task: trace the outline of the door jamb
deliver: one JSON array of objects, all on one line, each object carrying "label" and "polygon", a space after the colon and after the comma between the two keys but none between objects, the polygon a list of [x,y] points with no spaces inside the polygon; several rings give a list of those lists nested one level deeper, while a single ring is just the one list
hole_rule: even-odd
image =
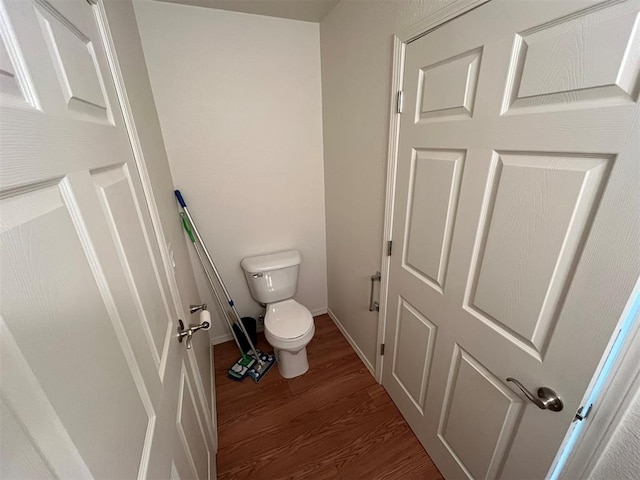
[{"label": "door jamb", "polygon": [[[397,112],[397,92],[402,89],[403,82],[405,49],[408,43],[423,36],[447,22],[491,0],[454,0],[454,2],[413,24],[399,34],[393,36],[393,54],[392,83],[390,99],[390,118],[387,165],[384,223],[381,262],[380,306],[377,337],[379,346],[384,343],[388,300],[388,285],[390,258],[387,254],[387,242],[392,240],[393,211],[395,192],[395,181],[400,122],[400,116]],[[375,378],[378,383],[382,383],[383,357],[378,349],[375,362]]]},{"label": "door jamb", "polygon": [[[573,447],[566,464],[560,474],[578,478],[591,475],[617,427],[623,420],[626,412],[632,403],[636,393],[640,392],[640,314],[637,314],[627,338],[601,392],[598,410],[593,411],[591,421],[586,424],[584,430]],[[384,344],[387,316],[390,258],[387,245],[392,239],[393,213],[395,193],[395,183],[400,126],[400,115],[397,111],[397,95],[403,86],[405,53],[407,44],[427,34],[445,23],[478,7],[491,0],[459,0],[411,25],[407,30],[393,36],[393,51],[392,84],[390,98],[389,133],[384,222],[381,261],[380,309],[378,325],[378,344]],[[383,357],[379,349],[376,354],[375,371],[376,381],[382,385]],[[629,301],[631,305],[636,296],[640,296],[640,278],[634,293]],[[564,441],[556,456],[567,446]],[[601,362],[603,362],[610,351],[608,347]],[[599,367],[594,373],[594,379],[599,373]],[[589,395],[592,385],[590,385],[585,395]],[[600,418],[596,418],[596,413],[600,413]]]}]

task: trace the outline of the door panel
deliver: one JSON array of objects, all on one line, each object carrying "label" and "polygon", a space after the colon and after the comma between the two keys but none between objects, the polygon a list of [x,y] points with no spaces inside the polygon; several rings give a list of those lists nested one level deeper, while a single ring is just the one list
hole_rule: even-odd
[{"label": "door panel", "polygon": [[482,53],[482,47],[446,59],[419,70],[418,102],[419,108],[416,108],[416,122],[425,121],[424,122],[462,119],[471,117],[473,109],[479,69]]},{"label": "door panel", "polygon": [[[0,164],[0,239],[1,243],[0,296],[2,339],[2,380],[0,390],[4,417],[31,440],[21,443],[21,463],[2,452],[2,466],[25,478],[43,462],[58,478],[144,478],[148,475],[168,477],[172,460],[185,452],[178,433],[186,434],[195,469],[181,478],[209,478],[213,442],[210,408],[199,374],[210,375],[208,362],[196,368],[195,354],[176,341],[175,328],[183,307],[174,303],[157,238],[154,231],[104,49],[98,9],[83,1],[6,0],[0,3],[0,23],[3,46],[0,127],[3,160]],[[177,402],[186,387],[180,376],[180,368],[190,376],[187,392],[192,411],[184,411],[190,426],[179,431]],[[193,342],[209,358],[209,342]],[[200,430],[192,428],[196,417]]]},{"label": "door panel", "polygon": [[468,300],[463,308],[536,358],[541,359],[550,339],[560,303],[566,290],[590,221],[600,198],[612,161],[612,157],[557,155],[495,152],[484,202],[483,217],[474,251],[474,259],[467,288]]},{"label": "door panel", "polygon": [[456,343],[447,382],[445,397],[438,427],[438,436],[447,449],[460,465],[464,465],[467,475],[473,478],[493,478],[503,461],[507,446],[511,441],[525,403],[500,380]]},{"label": "door panel", "polygon": [[[638,62],[637,53],[640,49],[640,33],[637,28],[638,18],[633,15],[619,15],[617,8],[606,10],[595,7],[575,17],[570,17],[560,22],[553,21],[527,30],[516,36],[511,63],[512,78],[506,95],[504,112],[515,113],[523,109],[543,111],[581,106],[610,105],[634,102],[638,92]],[[589,24],[594,22],[598,24],[597,28],[589,28]]]},{"label": "door panel", "polygon": [[[405,111],[401,117],[393,218],[393,239],[402,249],[391,257],[383,383],[444,476],[453,478],[542,478],[547,472],[640,273],[639,163],[640,147],[640,58],[638,44],[640,1],[587,4],[583,2],[507,2],[491,1],[407,45],[404,68]],[[505,381],[514,376],[534,391],[545,385],[557,391],[566,405],[562,413],[538,409]]]},{"label": "door panel", "polygon": [[210,452],[207,447],[208,443],[207,439],[208,433],[200,415],[196,393],[184,362],[181,369],[177,422],[176,422],[182,449],[182,455],[186,458],[189,469],[180,478],[209,478]]},{"label": "door panel", "polygon": [[398,307],[402,310],[398,315],[397,330],[395,334],[396,346],[400,345],[404,348],[395,348],[394,353],[392,371],[395,379],[402,388],[418,410],[423,413],[424,403],[437,327],[407,302],[401,299]]},{"label": "door panel", "polygon": [[[48,478],[46,472],[42,472],[41,464],[45,462],[52,478],[91,478],[90,472],[32,372],[5,323],[0,321],[0,356],[2,368],[2,418],[8,417],[10,423],[14,423],[18,436],[27,437],[21,444],[19,457],[12,454],[17,446],[10,430],[5,430],[4,423],[1,437],[3,458],[0,467],[2,478],[29,478],[30,472],[35,470],[44,473],[44,478]],[[5,449],[5,444],[11,445]]]},{"label": "door panel", "polygon": [[406,253],[405,268],[412,271],[416,276],[442,294],[446,274],[460,186],[464,162],[465,151],[417,150],[413,152],[411,171],[411,191],[407,208],[406,245],[404,249]]},{"label": "door panel", "polygon": [[[92,177],[104,215],[107,219],[110,232],[117,249],[120,262],[126,274],[128,286],[134,299],[150,355],[160,378],[163,378],[163,371],[166,364],[166,353],[171,336],[173,323],[158,270],[151,254],[151,250],[146,233],[142,227],[143,223],[134,198],[135,193],[131,184],[127,166],[118,166],[94,173]],[[136,285],[135,278],[143,278],[156,280]]]}]

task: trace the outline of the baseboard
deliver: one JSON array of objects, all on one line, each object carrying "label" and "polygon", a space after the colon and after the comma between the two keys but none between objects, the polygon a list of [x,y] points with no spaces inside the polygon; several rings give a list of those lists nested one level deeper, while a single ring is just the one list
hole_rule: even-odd
[{"label": "baseboard", "polygon": [[311,312],[312,316],[318,316],[323,315],[328,313],[327,308],[323,308],[321,309],[315,310]]},{"label": "baseboard", "polygon": [[370,372],[375,380],[375,369],[355,342],[340,322],[333,312],[329,309],[327,309],[327,313],[334,323],[338,328],[356,353],[360,359]]},{"label": "baseboard", "polygon": [[[223,343],[234,340],[233,339],[233,337],[231,333],[226,333],[226,332],[222,334],[214,337],[211,337],[211,342],[213,345],[217,345]],[[264,327],[260,321],[257,322],[257,326],[256,328],[257,332],[262,332],[264,329]]]},{"label": "baseboard", "polygon": [[233,336],[229,333],[224,333],[226,334],[219,335],[211,338],[211,342],[213,345],[217,345],[223,343],[233,340]]}]

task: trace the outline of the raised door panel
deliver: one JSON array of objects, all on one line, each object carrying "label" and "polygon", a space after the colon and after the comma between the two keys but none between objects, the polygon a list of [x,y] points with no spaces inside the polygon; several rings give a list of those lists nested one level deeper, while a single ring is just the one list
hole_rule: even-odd
[{"label": "raised door panel", "polygon": [[186,458],[189,471],[179,472],[181,478],[192,478],[200,480],[206,480],[210,478],[210,462],[213,456],[210,450],[205,425],[201,416],[197,394],[193,386],[185,364],[183,363],[180,376],[179,398],[176,424],[182,448],[181,457]]},{"label": "raised door panel", "polygon": [[625,6],[604,9],[599,5],[562,20],[540,25],[516,35],[509,76],[510,80],[502,112],[517,113],[534,109],[540,111],[550,111],[569,108],[603,106],[636,102],[640,85],[640,14],[629,15]]},{"label": "raised door panel", "polygon": [[466,351],[456,344],[454,348],[443,407],[441,412],[437,435],[461,469],[470,478],[497,478],[504,463],[513,436],[518,426],[524,406],[523,401],[503,383]]},{"label": "raised door panel", "polygon": [[[92,173],[92,177],[102,209],[118,252],[119,260],[126,275],[128,286],[135,301],[139,319],[138,323],[143,332],[144,341],[139,343],[148,345],[148,356],[153,359],[156,377],[163,379],[169,342],[171,338],[173,322],[160,278],[161,274],[153,258],[150,240],[142,227],[143,223],[140,207],[135,198],[127,165],[121,165],[116,167]],[[128,331],[133,330],[133,325],[126,325]],[[131,331],[132,336],[138,334]]]},{"label": "raised door panel", "polygon": [[29,478],[45,480],[52,479],[57,477],[38,450],[37,446],[22,423],[19,417],[9,407],[0,396],[0,424],[2,428],[0,435],[0,449],[8,458],[12,458],[13,462],[0,462],[0,478],[7,479]]},{"label": "raised door panel", "polygon": [[32,85],[30,83],[28,73],[21,50],[16,40],[15,35],[8,20],[4,14],[0,11],[0,101],[4,104],[14,104],[21,107],[28,105],[37,108],[38,104]]},{"label": "raised door panel", "polygon": [[393,377],[411,400],[415,408],[420,414],[424,414],[424,404],[426,396],[434,344],[436,339],[437,327],[414,307],[401,297],[399,303],[392,361],[392,371]]},{"label": "raised door panel", "polygon": [[[128,362],[123,354],[123,339],[118,333],[122,321],[96,259],[92,244],[85,235],[76,208],[62,194],[58,184],[54,183],[4,197],[0,206],[3,219],[0,240],[3,245],[1,263],[0,290],[3,319],[19,350],[66,431],[95,476],[136,477],[141,467],[141,460],[148,434],[153,427],[153,414],[142,392],[134,365]],[[99,451],[119,452],[117,464],[101,455]],[[129,421],[123,423],[123,411]]]},{"label": "raised door panel", "polygon": [[410,191],[408,196],[407,215],[404,237],[405,241],[403,266],[439,293],[443,292],[460,185],[464,163],[465,151],[414,150],[410,175]]},{"label": "raised door panel", "polygon": [[482,49],[476,49],[419,69],[418,91],[415,121],[432,121],[455,120],[472,117],[475,96],[482,53]]},{"label": "raised door panel", "polygon": [[501,152],[494,154],[492,170],[486,192],[482,224],[476,242],[476,254],[468,289],[468,304],[464,307],[489,326],[497,330],[540,361],[550,340],[559,309],[592,217],[595,212],[613,161],[612,156]]},{"label": "raised door panel", "polygon": [[24,101],[19,101],[7,92],[0,92],[3,108],[0,112],[0,122],[6,127],[0,130],[0,142],[3,146],[3,160],[0,164],[0,174],[3,186],[12,187],[64,176],[68,171],[68,164],[74,164],[74,171],[93,170],[124,162],[132,155],[121,116],[112,111],[117,102],[92,6],[79,8],[75,1],[57,1],[3,0],[3,7],[0,11],[0,31],[4,47],[8,55],[3,61],[5,74],[0,74],[3,84],[17,83]]},{"label": "raised door panel", "polygon": [[98,71],[99,66],[95,54],[92,42],[87,36],[88,32],[83,32],[79,29],[77,24],[71,24],[68,20],[47,4],[36,7],[37,16],[42,29],[44,38],[51,58],[68,111],[73,114],[78,114],[81,118],[113,123],[109,109],[102,78]]},{"label": "raised door panel", "polygon": [[17,99],[19,101],[24,101],[18,76],[15,68],[9,54],[5,40],[0,35],[0,89],[5,101],[9,98]]},{"label": "raised door panel", "polygon": [[[16,343],[4,320],[0,316],[0,363],[2,378],[0,385],[0,394],[4,416],[11,417],[7,422],[14,422],[15,433],[11,432],[11,427],[5,428],[4,419],[0,433],[2,441],[0,468],[3,478],[42,478],[32,476],[27,472],[40,471],[46,479],[47,473],[43,471],[41,463],[46,463],[46,470],[50,471],[54,478],[91,478],[92,474],[83,460],[42,389]],[[15,443],[22,443],[21,448]],[[22,442],[17,438],[24,437]],[[18,455],[17,448],[22,452]]]}]

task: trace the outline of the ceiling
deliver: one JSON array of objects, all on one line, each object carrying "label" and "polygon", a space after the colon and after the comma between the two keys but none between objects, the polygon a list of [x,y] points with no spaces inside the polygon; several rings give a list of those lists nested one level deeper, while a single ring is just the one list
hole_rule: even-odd
[{"label": "ceiling", "polygon": [[313,22],[318,22],[341,0],[157,0],[166,2],[239,12]]}]

